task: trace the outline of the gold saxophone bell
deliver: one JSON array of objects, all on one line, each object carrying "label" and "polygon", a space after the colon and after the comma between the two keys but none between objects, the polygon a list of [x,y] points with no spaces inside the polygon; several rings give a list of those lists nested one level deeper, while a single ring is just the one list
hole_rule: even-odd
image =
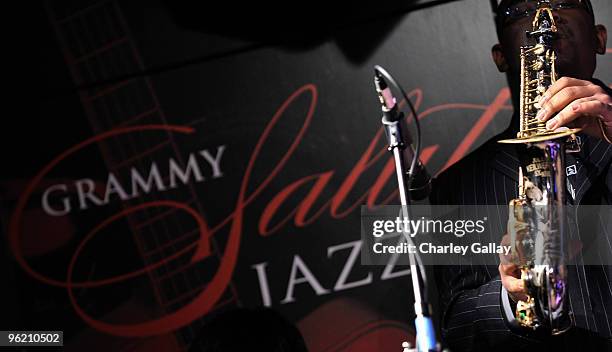
[{"label": "gold saxophone bell", "polygon": [[557,29],[549,0],[539,0],[531,31],[527,33],[527,37],[535,41],[533,45],[521,47],[521,53],[519,131],[514,139],[499,140],[499,143],[516,144],[524,145],[519,154],[520,163],[519,174],[519,197],[511,202],[511,213],[525,223],[527,230],[520,236],[513,235],[513,250],[520,259],[521,277],[528,291],[526,300],[517,302],[515,316],[520,325],[532,329],[546,328],[554,335],[566,331],[573,323],[573,317],[565,301],[567,282],[563,251],[563,240],[565,192],[566,187],[564,155],[566,151],[576,151],[579,147],[575,135],[580,129],[561,128],[550,132],[544,123],[535,118],[542,107],[540,102],[544,93],[557,80],[556,63],[557,57],[552,45]]}]

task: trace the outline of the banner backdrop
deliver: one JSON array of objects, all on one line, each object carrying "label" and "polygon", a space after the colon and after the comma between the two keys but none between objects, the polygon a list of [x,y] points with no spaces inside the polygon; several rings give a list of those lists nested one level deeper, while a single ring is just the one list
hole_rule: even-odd
[{"label": "banner backdrop", "polygon": [[[328,26],[335,20],[279,21],[273,36],[251,18],[252,31],[237,32],[216,25],[223,19],[206,12],[200,23],[194,9],[161,1],[92,1],[71,3],[51,1],[33,11],[40,50],[40,99],[25,108],[37,115],[29,129],[39,131],[35,143],[18,130],[20,163],[2,173],[2,224],[7,244],[3,261],[10,284],[4,300],[4,329],[63,330],[66,350],[119,350],[123,348],[185,350],[210,318],[237,307],[270,307],[298,327],[310,350],[400,349],[401,342],[412,337],[413,310],[409,269],[392,261],[381,267],[360,266],[360,205],[398,204],[393,162],[386,150],[380,122],[380,109],[373,85],[373,64],[383,65],[405,86],[420,115],[423,133],[422,159],[433,175],[458,160],[508,125],[511,112],[509,90],[489,55],[496,38],[491,7],[485,0],[457,1],[434,6],[426,1],[391,3],[390,12],[364,18],[350,14],[337,26]],[[593,0],[597,21],[612,29],[612,3]],[[612,52],[599,57],[597,77],[610,84],[612,76]],[[27,152],[25,143],[32,143],[35,148]],[[271,45],[260,38],[273,38]]]}]

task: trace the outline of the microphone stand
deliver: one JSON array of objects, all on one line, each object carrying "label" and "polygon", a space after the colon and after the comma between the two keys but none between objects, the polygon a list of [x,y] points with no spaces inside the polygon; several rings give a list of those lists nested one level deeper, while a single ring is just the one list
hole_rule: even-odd
[{"label": "microphone stand", "polygon": [[[409,143],[408,147],[404,142],[402,124],[404,117],[403,113],[397,111],[397,104],[381,74],[390,77],[381,67],[377,66],[375,78],[376,87],[380,98],[383,112],[382,122],[389,145],[388,150],[393,153],[399,190],[400,200],[403,218],[410,219],[409,205],[410,201],[407,190],[410,180],[407,176],[412,176],[406,170],[403,155],[406,148],[413,148]],[[430,314],[430,307],[426,300],[423,291],[421,275],[426,275],[417,264],[416,253],[408,252],[413,290],[415,300],[414,307],[415,314],[416,346],[412,350],[407,342],[403,344],[405,352],[435,352],[440,350],[436,340],[436,334]],[[408,243],[412,243],[410,236],[404,231],[404,236]],[[419,156],[413,153],[413,159]],[[413,118],[417,119],[416,113]]]}]

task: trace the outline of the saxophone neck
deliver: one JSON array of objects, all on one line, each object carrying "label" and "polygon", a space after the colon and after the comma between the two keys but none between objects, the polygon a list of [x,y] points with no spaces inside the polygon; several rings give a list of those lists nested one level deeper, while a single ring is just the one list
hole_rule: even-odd
[{"label": "saxophone neck", "polygon": [[539,0],[536,14],[532,23],[533,32],[546,34],[550,34],[557,33],[557,29],[553,13],[551,4],[549,0]]}]

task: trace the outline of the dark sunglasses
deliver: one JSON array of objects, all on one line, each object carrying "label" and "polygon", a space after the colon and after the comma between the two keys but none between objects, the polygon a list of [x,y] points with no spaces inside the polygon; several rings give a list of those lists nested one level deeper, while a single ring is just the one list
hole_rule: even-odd
[{"label": "dark sunglasses", "polygon": [[[525,17],[531,17],[536,14],[538,0],[531,1],[527,0],[513,0],[500,4],[500,9],[498,9],[498,14],[503,20],[503,25]],[[594,15],[590,1],[586,0],[551,0],[550,2],[552,10],[555,11],[570,9],[585,9],[589,14]]]}]

